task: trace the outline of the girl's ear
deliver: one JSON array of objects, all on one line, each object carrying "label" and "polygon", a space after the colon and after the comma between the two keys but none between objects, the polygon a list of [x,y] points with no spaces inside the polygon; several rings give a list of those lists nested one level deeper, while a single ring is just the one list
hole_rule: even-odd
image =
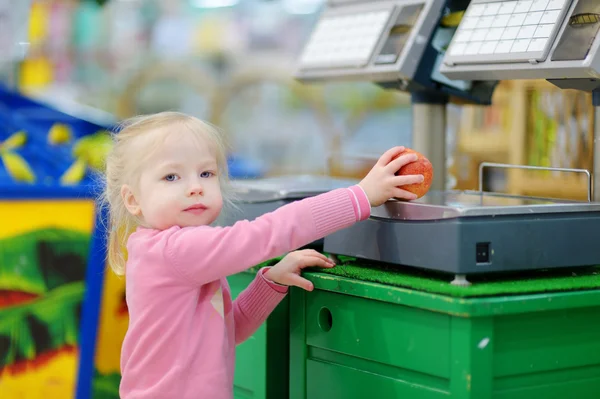
[{"label": "girl's ear", "polygon": [[125,206],[128,211],[134,216],[141,216],[141,209],[137,201],[131,188],[127,185],[123,185],[121,189],[121,196],[123,200]]}]

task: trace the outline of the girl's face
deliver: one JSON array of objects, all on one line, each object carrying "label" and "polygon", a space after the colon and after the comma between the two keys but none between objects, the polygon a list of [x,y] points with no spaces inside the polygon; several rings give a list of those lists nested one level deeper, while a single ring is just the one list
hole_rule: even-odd
[{"label": "girl's face", "polygon": [[156,229],[163,230],[176,225],[182,227],[208,225],[214,222],[221,212],[223,202],[219,180],[217,161],[207,140],[196,136],[185,130],[181,132],[168,134],[164,140],[164,144],[157,149],[154,155],[143,166],[139,181],[139,185],[136,190],[126,185],[122,187],[122,196],[129,211],[142,219],[146,226]]}]

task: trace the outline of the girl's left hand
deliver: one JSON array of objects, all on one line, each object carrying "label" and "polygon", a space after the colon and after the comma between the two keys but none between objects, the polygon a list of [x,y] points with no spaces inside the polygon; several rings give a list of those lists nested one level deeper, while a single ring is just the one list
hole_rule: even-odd
[{"label": "girl's left hand", "polygon": [[275,283],[288,286],[296,286],[304,289],[311,292],[314,288],[311,282],[300,276],[302,270],[307,267],[316,267],[330,268],[335,266],[335,263],[324,255],[312,249],[306,249],[292,252],[286,255],[282,260],[265,272],[264,277]]}]

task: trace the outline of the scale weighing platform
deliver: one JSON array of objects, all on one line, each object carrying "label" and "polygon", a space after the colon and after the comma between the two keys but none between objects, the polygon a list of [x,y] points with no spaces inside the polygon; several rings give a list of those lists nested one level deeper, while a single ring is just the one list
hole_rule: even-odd
[{"label": "scale weighing platform", "polygon": [[[340,179],[323,176],[303,175],[291,175],[248,180],[234,180],[232,184],[236,199],[237,208],[222,213],[216,224],[222,226],[230,226],[241,220],[253,220],[260,216],[274,211],[280,207],[295,201],[327,192],[339,188],[349,187],[357,183],[357,181],[345,179]],[[307,246],[319,250],[323,248],[324,240],[320,239],[311,243]]]},{"label": "scale weighing platform", "polygon": [[252,220],[260,216],[273,211],[282,206],[297,200],[313,196],[339,188],[348,187],[358,182],[352,180],[331,178],[324,176],[302,175],[292,175],[246,180],[233,180],[232,184],[236,201],[237,209],[222,213],[223,217],[216,222],[221,226],[231,225],[240,220]]}]

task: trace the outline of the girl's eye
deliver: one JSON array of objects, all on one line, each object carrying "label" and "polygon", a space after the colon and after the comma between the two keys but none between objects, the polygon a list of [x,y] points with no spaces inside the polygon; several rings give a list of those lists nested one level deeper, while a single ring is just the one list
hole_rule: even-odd
[{"label": "girl's eye", "polygon": [[201,179],[202,178],[208,178],[214,175],[212,174],[214,173],[207,171],[205,171],[200,174]]},{"label": "girl's eye", "polygon": [[169,182],[177,180],[177,175],[173,174],[169,174],[164,177],[164,180],[169,181]]}]

